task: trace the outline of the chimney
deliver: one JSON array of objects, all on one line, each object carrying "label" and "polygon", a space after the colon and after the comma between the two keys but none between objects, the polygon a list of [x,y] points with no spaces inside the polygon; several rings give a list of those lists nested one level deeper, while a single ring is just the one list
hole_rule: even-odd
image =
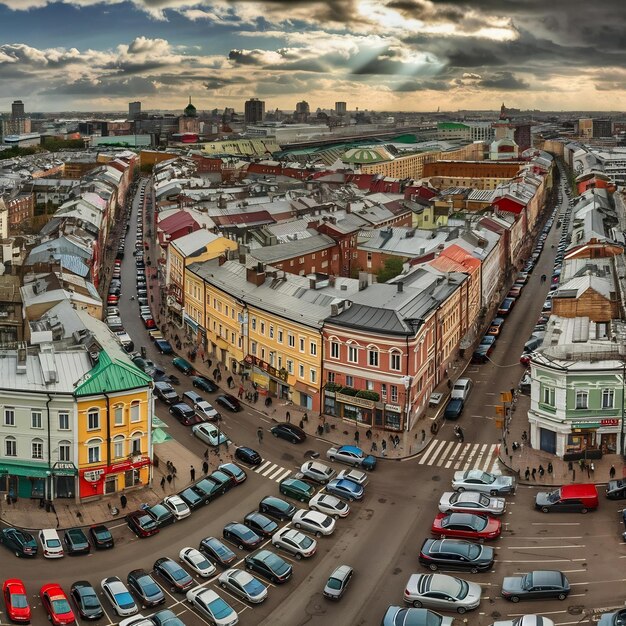
[{"label": "chimney", "polygon": [[227,256],[225,255],[221,255],[218,257],[218,261],[219,265],[220,266],[224,265],[227,259]]},{"label": "chimney", "polygon": [[399,293],[403,292],[403,282],[398,282],[396,283],[397,287],[397,292]]},{"label": "chimney", "polygon": [[255,267],[251,268],[247,268],[246,279],[247,277],[247,282],[254,283],[257,287],[264,284],[266,275],[265,270],[263,265],[260,261]]}]

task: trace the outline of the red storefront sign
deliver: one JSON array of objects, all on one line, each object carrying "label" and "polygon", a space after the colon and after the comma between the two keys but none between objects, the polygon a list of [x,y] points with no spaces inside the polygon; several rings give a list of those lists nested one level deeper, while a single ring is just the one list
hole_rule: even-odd
[{"label": "red storefront sign", "polygon": [[615,418],[608,418],[604,419],[601,419],[600,422],[601,426],[615,426],[619,424],[619,420]]},{"label": "red storefront sign", "polygon": [[105,477],[110,474],[117,474],[151,465],[150,457],[143,455],[119,461],[107,466],[102,466],[95,468],[81,469],[79,473],[80,479],[79,483],[80,497],[87,497],[104,494],[104,489]]}]

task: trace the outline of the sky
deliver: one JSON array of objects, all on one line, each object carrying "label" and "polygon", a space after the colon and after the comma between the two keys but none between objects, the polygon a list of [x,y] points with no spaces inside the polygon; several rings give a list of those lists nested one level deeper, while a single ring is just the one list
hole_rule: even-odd
[{"label": "sky", "polygon": [[307,100],[312,110],[333,108],[335,101],[346,101],[349,110],[420,111],[499,108],[501,103],[520,109],[565,110],[625,110],[626,16],[622,0],[599,0],[591,5],[585,0],[0,0],[0,111],[8,111],[13,100],[22,98],[28,111],[126,111],[129,100],[142,100],[143,109],[183,109],[190,95],[198,110],[232,107],[241,112],[246,99],[257,96],[266,102],[266,110],[293,111],[298,100]]}]

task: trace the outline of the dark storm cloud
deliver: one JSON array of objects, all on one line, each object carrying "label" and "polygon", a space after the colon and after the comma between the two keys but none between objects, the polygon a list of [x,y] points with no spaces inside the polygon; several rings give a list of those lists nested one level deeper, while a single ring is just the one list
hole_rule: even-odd
[{"label": "dark storm cloud", "polygon": [[409,92],[417,92],[429,90],[436,91],[446,91],[450,89],[450,85],[445,81],[427,80],[423,81],[419,80],[411,80],[399,84],[392,88],[394,92],[404,93]]},{"label": "dark storm cloud", "polygon": [[217,90],[233,85],[246,83],[246,85],[249,81],[243,77],[211,77],[202,82],[205,88],[210,91]]},{"label": "dark storm cloud", "polygon": [[259,51],[254,51],[240,50],[234,49],[229,52],[228,59],[238,64],[247,65],[262,65],[263,61],[258,54]]},{"label": "dark storm cloud", "polygon": [[145,95],[152,95],[157,93],[157,89],[150,78],[133,77],[125,80],[115,80],[103,79],[95,81],[87,79],[79,79],[73,82],[61,84],[41,92],[44,95],[49,95],[54,96],[59,95],[90,98],[97,96],[102,97],[102,96],[114,98],[123,96],[125,97]]},{"label": "dark storm cloud", "polygon": [[517,77],[512,72],[505,71],[493,75],[493,76],[477,81],[476,85],[481,88],[487,89],[514,90],[527,89],[531,86],[527,82]]}]

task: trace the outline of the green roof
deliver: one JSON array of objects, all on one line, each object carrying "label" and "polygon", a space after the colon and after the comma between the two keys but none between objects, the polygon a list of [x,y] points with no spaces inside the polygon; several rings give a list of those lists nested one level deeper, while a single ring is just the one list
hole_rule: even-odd
[{"label": "green roof", "polygon": [[77,386],[74,392],[75,396],[99,395],[103,393],[124,391],[149,386],[153,380],[132,363],[111,359],[107,352],[103,350],[99,354],[98,362],[87,375],[84,381]]},{"label": "green roof", "polygon": [[346,162],[366,164],[377,163],[388,161],[389,159],[373,148],[365,148],[354,148],[347,151],[342,160]]},{"label": "green roof", "polygon": [[443,130],[464,130],[468,128],[466,124],[458,122],[437,122],[438,129]]}]

